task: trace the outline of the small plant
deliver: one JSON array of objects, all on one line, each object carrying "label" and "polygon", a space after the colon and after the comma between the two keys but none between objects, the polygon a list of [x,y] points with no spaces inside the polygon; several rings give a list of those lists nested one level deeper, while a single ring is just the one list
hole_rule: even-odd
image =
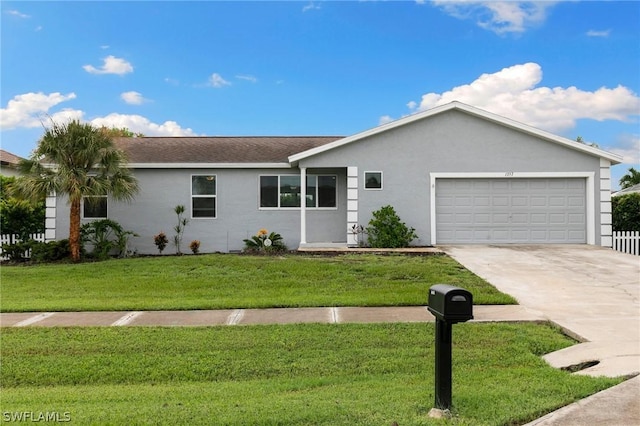
[{"label": "small plant", "polygon": [[280,234],[273,232],[269,233],[266,229],[263,228],[258,231],[258,233],[249,239],[244,239],[245,247],[245,251],[256,252],[277,252],[286,251],[286,247]]},{"label": "small plant", "polygon": [[188,219],[184,218],[183,215],[185,211],[185,205],[177,205],[174,209],[178,219],[178,224],[173,228],[176,233],[174,237],[174,244],[176,247],[176,254],[182,254],[181,249],[181,244],[185,228],[188,223]]},{"label": "small plant", "polygon": [[361,225],[354,224],[351,228],[350,231],[354,235],[356,243],[357,243],[358,247],[364,247],[365,243],[364,239],[366,234],[366,229]]},{"label": "small plant", "polygon": [[161,254],[168,244],[168,239],[165,233],[164,232],[160,232],[160,233],[154,236],[154,243],[158,249],[160,254]]},{"label": "small plant", "polygon": [[189,247],[193,254],[197,254],[199,253],[200,245],[200,241],[198,240],[192,240]]},{"label": "small plant", "polygon": [[370,221],[366,231],[368,235],[368,241],[370,246],[376,248],[394,248],[407,247],[413,239],[417,238],[414,228],[410,228],[403,222],[402,222],[392,206],[388,205],[378,210],[373,212],[373,217]]},{"label": "small plant", "polygon": [[115,221],[108,219],[93,221],[82,226],[81,230],[81,234],[83,249],[85,244],[89,243],[92,247],[91,257],[101,260],[109,258],[112,252],[119,257],[126,257],[129,253],[128,246],[128,242],[131,236],[138,236],[135,232],[124,230],[121,225]]}]

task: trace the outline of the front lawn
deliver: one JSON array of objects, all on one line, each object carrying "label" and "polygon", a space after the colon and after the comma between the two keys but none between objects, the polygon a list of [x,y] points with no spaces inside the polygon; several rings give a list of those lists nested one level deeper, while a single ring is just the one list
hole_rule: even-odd
[{"label": "front lawn", "polygon": [[[57,413],[77,424],[165,424],[366,425],[416,425],[443,424],[426,416],[433,404],[434,327],[432,323],[410,324],[318,324],[193,328],[124,327],[120,328],[4,328],[0,337],[2,352],[2,413]],[[457,425],[512,425],[526,423],[548,412],[620,382],[616,379],[577,376],[549,367],[539,356],[572,345],[572,341],[551,326],[535,324],[491,324],[469,323],[454,326],[453,371],[453,423]]]},{"label": "front lawn", "polygon": [[92,263],[25,266],[2,266],[1,271],[2,298],[0,308],[1,312],[132,310],[167,310],[336,306],[398,306],[425,305],[429,287],[439,282],[463,287],[473,293],[475,304],[512,304],[516,301],[508,295],[503,294],[447,256],[442,255],[420,256],[359,254],[332,256],[293,255],[279,256],[246,256],[229,254],[198,255],[121,259]]}]

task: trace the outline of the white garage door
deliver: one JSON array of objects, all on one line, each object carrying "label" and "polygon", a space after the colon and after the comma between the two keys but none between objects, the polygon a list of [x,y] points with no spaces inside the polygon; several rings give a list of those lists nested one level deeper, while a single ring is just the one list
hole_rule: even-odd
[{"label": "white garage door", "polygon": [[462,179],[438,178],[436,182],[436,240],[438,244],[463,243],[586,243],[586,181],[582,178],[526,178],[482,179],[478,178]]}]

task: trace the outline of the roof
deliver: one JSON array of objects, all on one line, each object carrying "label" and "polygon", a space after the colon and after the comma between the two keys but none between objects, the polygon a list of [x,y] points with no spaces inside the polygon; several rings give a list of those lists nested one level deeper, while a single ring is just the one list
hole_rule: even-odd
[{"label": "roof", "polygon": [[634,193],[640,193],[640,184],[636,184],[632,186],[625,188],[613,193],[612,196],[620,196],[629,194]]},{"label": "roof", "polygon": [[585,144],[570,140],[516,121],[460,102],[456,101],[408,116],[333,142],[290,156],[288,161],[294,164],[298,161],[362,139],[388,131],[407,124],[411,123],[449,111],[456,110],[491,121],[503,126],[511,128],[566,147],[608,160],[613,164],[618,164],[622,162],[622,157]]},{"label": "roof", "polygon": [[0,149],[0,162],[3,166],[16,167],[22,158],[11,153],[7,151]]},{"label": "roof", "polygon": [[278,137],[124,137],[114,139],[114,145],[126,152],[130,166],[136,168],[169,167],[276,167],[290,167],[288,159],[291,155],[317,148],[343,138],[339,136],[314,136],[308,137],[288,136]]}]

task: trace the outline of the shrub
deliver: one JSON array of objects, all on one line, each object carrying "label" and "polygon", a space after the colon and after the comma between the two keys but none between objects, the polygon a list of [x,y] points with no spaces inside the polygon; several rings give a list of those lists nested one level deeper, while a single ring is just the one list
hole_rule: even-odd
[{"label": "shrub", "polygon": [[612,215],[613,231],[640,231],[640,193],[632,193],[615,197],[612,197]]},{"label": "shrub", "polygon": [[70,256],[70,247],[68,238],[63,240],[45,242],[33,242],[32,245],[31,260],[35,262],[41,263],[59,261],[68,259]]},{"label": "shrub", "polygon": [[198,240],[193,240],[190,244],[190,249],[194,255],[199,253],[200,244],[200,241]]},{"label": "shrub", "polygon": [[392,206],[388,205],[378,210],[373,212],[373,217],[370,221],[366,230],[368,237],[368,242],[371,247],[380,248],[392,248],[407,247],[413,239],[417,238],[414,228],[410,228],[403,222],[402,222]]},{"label": "shrub", "polygon": [[163,232],[162,232],[154,236],[154,243],[157,247],[159,251],[160,255],[161,254],[168,244],[168,239],[165,233]]},{"label": "shrub", "polygon": [[81,235],[83,246],[87,243],[90,243],[93,249],[90,255],[96,259],[103,260],[109,258],[112,253],[120,257],[126,257],[128,254],[128,241],[131,236],[136,236],[138,235],[130,231],[126,231],[115,221],[108,219],[103,219],[90,222],[82,226],[81,231]]},{"label": "shrub", "polygon": [[21,262],[27,260],[29,256],[28,254],[31,247],[31,241],[27,241],[23,242],[19,242],[11,244],[2,244],[2,253],[4,257],[8,260],[12,262]]},{"label": "shrub", "polygon": [[280,234],[273,232],[269,233],[265,228],[259,230],[257,234],[248,239],[244,239],[245,246],[245,250],[249,252],[280,252],[288,250]]}]

